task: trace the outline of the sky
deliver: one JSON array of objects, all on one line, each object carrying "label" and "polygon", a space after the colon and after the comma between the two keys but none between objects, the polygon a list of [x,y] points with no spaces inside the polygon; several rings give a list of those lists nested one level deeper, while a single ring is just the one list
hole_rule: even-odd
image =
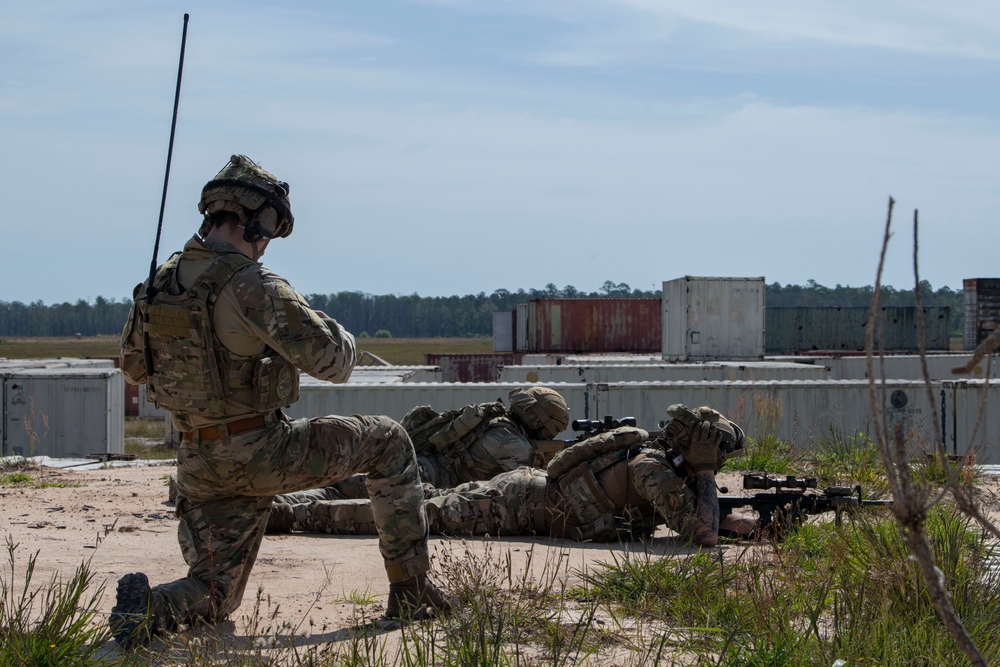
[{"label": "sky", "polygon": [[994,0],[958,1],[755,0],[404,0],[155,2],[57,0],[6,4],[0,24],[0,186],[5,206],[0,261],[0,301],[55,303],[127,298],[149,272],[157,235],[185,11],[190,13],[176,130],[157,261],[162,262],[198,230],[200,189],[236,153],[246,154],[290,185],[295,232],[271,244],[262,261],[305,294],[341,292],[441,296],[570,285],[588,293],[610,281],[649,291],[679,277],[764,277],[769,284],[874,285],[890,195],[897,203],[882,282],[902,290],[914,286],[914,217],[920,280],[961,290],[965,278],[996,277],[1000,202],[1000,9]]}]

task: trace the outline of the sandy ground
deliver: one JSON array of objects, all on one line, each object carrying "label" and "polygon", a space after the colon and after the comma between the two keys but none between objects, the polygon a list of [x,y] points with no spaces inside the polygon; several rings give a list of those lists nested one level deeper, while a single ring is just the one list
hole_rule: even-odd
[{"label": "sandy ground", "polygon": [[[46,582],[56,573],[67,579],[82,562],[90,559],[96,585],[106,585],[100,608],[105,616],[113,607],[116,579],[129,572],[145,571],[153,585],[183,576],[186,570],[178,547],[173,504],[167,501],[166,477],[175,471],[173,464],[91,470],[42,468],[41,481],[72,486],[40,488],[0,488],[0,509],[4,538],[9,535],[18,546],[18,572],[22,572],[29,555],[38,551],[34,585]],[[361,615],[375,619],[383,612],[387,584],[375,537],[297,534],[266,536],[241,607],[221,630],[238,640],[253,641],[247,622],[260,590],[263,614],[272,628],[286,622],[295,628],[312,629],[296,642],[306,645],[343,640]],[[541,581],[554,572],[567,586],[579,582],[578,572],[621,555],[622,545],[586,545],[564,540],[521,538],[456,540],[431,536],[431,554],[436,560],[469,557],[502,564],[509,557],[515,572],[529,571]],[[688,553],[692,550],[665,529],[644,549],[656,553]],[[398,623],[379,622],[378,633],[398,633]],[[112,641],[107,648],[113,657],[116,650]],[[3,566],[3,578],[9,577],[9,567]]]}]

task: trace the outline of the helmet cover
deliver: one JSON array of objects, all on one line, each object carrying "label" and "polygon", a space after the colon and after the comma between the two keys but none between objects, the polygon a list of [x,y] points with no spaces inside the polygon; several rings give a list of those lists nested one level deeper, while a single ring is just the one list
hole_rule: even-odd
[{"label": "helmet cover", "polygon": [[540,439],[551,439],[566,429],[570,422],[570,411],[565,399],[557,392],[547,387],[533,386],[527,389],[519,388],[510,391],[508,395],[511,407],[511,412]]},{"label": "helmet cover", "polygon": [[244,238],[248,241],[257,241],[263,238],[287,237],[292,231],[294,219],[290,209],[289,186],[262,168],[245,155],[233,155],[225,166],[203,188],[197,210],[206,217],[198,233],[204,237],[211,228],[209,221],[211,214],[220,211],[230,211],[237,215],[244,230]]}]

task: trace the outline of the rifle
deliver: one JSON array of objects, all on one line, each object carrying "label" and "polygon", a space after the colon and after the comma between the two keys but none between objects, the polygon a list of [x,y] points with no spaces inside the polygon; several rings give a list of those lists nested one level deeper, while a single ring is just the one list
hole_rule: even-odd
[{"label": "rifle", "polygon": [[571,429],[577,432],[576,438],[553,440],[533,440],[532,444],[541,453],[545,464],[549,462],[555,454],[570,446],[583,441],[598,434],[624,426],[637,427],[637,420],[633,417],[615,418],[611,416],[606,416],[601,420],[575,420],[571,421]]},{"label": "rifle", "polygon": [[743,489],[774,489],[773,493],[763,492],[748,496],[719,496],[720,517],[726,517],[736,508],[749,507],[755,510],[759,516],[758,528],[763,534],[780,535],[804,521],[806,516],[833,511],[838,526],[841,522],[843,512],[862,506],[884,506],[893,504],[892,500],[863,499],[861,487],[833,486],[826,487],[821,493],[809,492],[805,490],[817,488],[817,478],[799,478],[790,475],[780,479],[757,474],[744,474],[743,479]]}]

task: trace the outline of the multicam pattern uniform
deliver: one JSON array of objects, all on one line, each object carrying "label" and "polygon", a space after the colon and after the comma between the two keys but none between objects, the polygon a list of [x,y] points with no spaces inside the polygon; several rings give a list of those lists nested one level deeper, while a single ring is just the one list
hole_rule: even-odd
[{"label": "multicam pattern uniform", "polygon": [[[498,417],[491,420],[484,433],[467,446],[456,442],[457,453],[449,451],[446,455],[436,455],[433,451],[416,455],[422,482],[434,488],[449,488],[465,482],[490,479],[497,474],[540,462],[541,456],[520,428],[507,417]],[[296,505],[316,500],[361,499],[368,498],[364,475],[356,475],[337,483],[323,488],[279,496],[276,500],[286,504]]]},{"label": "multicam pattern uniform", "polygon": [[[238,393],[226,397],[225,418],[194,412],[184,414],[178,425],[187,433],[178,452],[178,541],[189,568],[187,578],[153,587],[153,604],[172,627],[201,618],[213,621],[227,616],[239,606],[266,527],[270,505],[277,494],[325,486],[358,472],[366,473],[373,517],[390,581],[425,573],[429,566],[426,543],[427,525],[413,446],[401,425],[386,417],[354,416],[288,420],[279,412],[265,415],[265,426],[230,435],[225,424],[256,415],[246,396]],[[355,340],[334,319],[312,310],[284,279],[255,264],[237,272],[218,296],[212,318],[214,333],[231,354],[256,359],[277,353],[303,371],[326,381],[343,382],[348,378],[355,362]],[[130,383],[144,383],[142,301],[137,299],[122,337],[122,369]],[[185,246],[177,274],[181,285],[191,285],[220,254],[235,251],[230,245],[206,243],[194,236]],[[219,437],[203,438],[202,429],[217,426]]]},{"label": "multicam pattern uniform", "polygon": [[[549,478],[545,470],[522,467],[483,481],[466,483],[450,489],[425,489],[427,496],[425,505],[431,533],[458,536],[485,535],[529,535],[533,534],[578,537],[573,529],[583,523],[573,512],[561,494],[558,481]],[[641,516],[647,517],[649,528],[661,523],[690,540],[696,523],[695,494],[683,474],[674,469],[663,449],[645,447],[631,452],[623,452],[622,460],[610,467],[598,478],[603,484],[614,477],[624,477],[628,482],[626,498],[616,498],[617,516],[621,518],[618,529],[592,538],[601,540],[634,539],[644,533],[633,529],[632,522]],[[304,502],[292,505],[293,530],[339,534],[375,534],[370,502],[363,500],[333,500],[303,497]]]}]

